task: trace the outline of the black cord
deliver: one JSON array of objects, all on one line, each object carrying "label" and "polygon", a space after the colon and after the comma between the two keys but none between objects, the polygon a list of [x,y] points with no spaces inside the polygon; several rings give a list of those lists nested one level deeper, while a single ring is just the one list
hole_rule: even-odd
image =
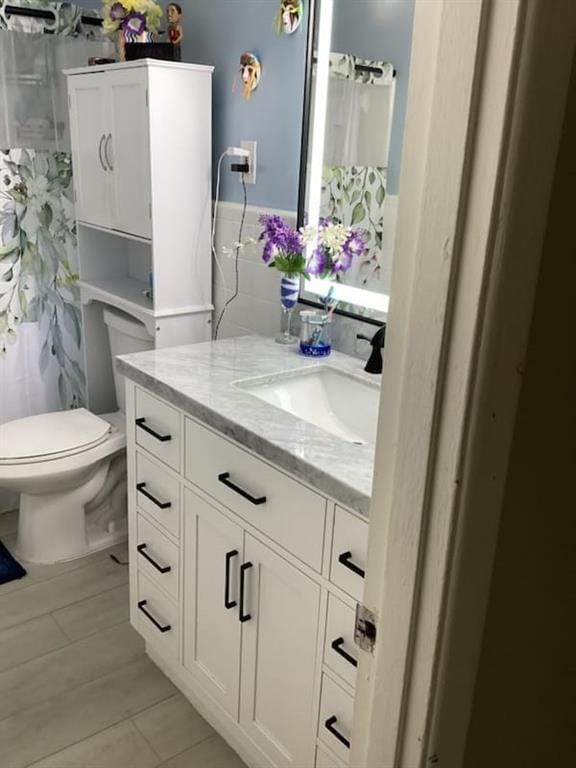
[{"label": "black cord", "polygon": [[217,322],[214,335],[214,340],[217,340],[219,329],[226,311],[231,303],[236,299],[239,293],[239,255],[241,247],[244,226],[247,207],[247,192],[245,178],[245,174],[242,173],[241,178],[243,189],[243,206],[238,237],[238,244],[236,249],[235,262],[235,290],[233,295],[227,300],[222,309]]},{"label": "black cord", "polygon": [[110,559],[111,559],[116,563],[120,565],[129,565],[129,562],[120,560],[116,555],[112,554],[110,554]]}]

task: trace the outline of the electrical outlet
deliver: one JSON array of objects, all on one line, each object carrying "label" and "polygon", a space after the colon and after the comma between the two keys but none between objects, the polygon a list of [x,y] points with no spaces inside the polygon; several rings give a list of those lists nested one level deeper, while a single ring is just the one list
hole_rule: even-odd
[{"label": "electrical outlet", "polygon": [[248,158],[249,172],[245,174],[244,179],[246,184],[256,184],[257,158],[257,141],[240,141],[240,147],[246,150],[250,153]]}]

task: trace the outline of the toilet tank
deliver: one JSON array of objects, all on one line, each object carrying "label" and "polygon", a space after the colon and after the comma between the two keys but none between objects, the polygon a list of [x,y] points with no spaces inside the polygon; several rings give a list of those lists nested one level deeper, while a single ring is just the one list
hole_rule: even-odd
[{"label": "toilet tank", "polygon": [[154,341],[146,329],[143,323],[126,313],[118,309],[106,306],[103,311],[103,320],[107,327],[113,366],[114,383],[118,408],[123,412],[125,411],[124,377],[116,371],[114,360],[117,355],[146,351],[154,349]]}]

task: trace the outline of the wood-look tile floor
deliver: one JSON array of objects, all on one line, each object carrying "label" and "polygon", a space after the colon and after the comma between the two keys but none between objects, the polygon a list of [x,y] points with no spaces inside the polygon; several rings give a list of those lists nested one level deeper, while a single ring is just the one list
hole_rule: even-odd
[{"label": "wood-look tile floor", "polygon": [[[128,568],[112,561],[109,556],[112,551],[122,560],[127,559],[127,546],[119,546],[72,562],[46,566],[26,565],[28,576],[0,587],[0,768],[221,768],[245,768],[244,763],[211,728],[145,654],[143,641],[128,623]],[[9,549],[14,546],[17,523],[17,513],[0,514],[0,537]]]}]

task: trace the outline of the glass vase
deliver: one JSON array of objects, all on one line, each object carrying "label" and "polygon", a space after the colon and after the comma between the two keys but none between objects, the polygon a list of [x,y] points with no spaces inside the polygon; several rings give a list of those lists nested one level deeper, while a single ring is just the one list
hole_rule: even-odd
[{"label": "glass vase", "polygon": [[119,60],[124,62],[126,59],[126,49],[125,47],[127,43],[148,43],[153,41],[153,35],[148,29],[140,33],[136,33],[129,31],[120,29],[117,33],[117,48]]},{"label": "glass vase", "polygon": [[292,316],[292,312],[298,300],[300,284],[300,277],[292,275],[282,275],[280,286],[280,292],[282,312],[281,327],[281,332],[276,337],[275,341],[280,344],[288,345],[298,343],[298,338],[291,333]]}]

